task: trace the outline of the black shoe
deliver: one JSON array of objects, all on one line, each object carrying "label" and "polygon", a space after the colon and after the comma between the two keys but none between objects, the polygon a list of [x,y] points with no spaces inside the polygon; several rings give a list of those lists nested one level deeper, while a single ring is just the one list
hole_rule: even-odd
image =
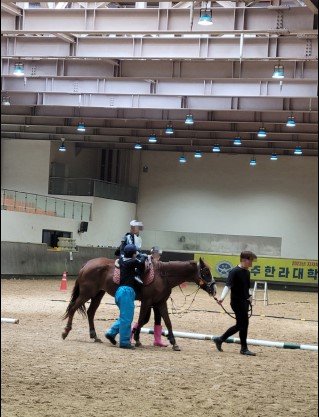
[{"label": "black shoe", "polygon": [[123,349],[128,349],[135,350],[136,349],[134,345],[130,344],[128,345],[124,345],[119,347]]},{"label": "black shoe", "polygon": [[256,356],[256,354],[252,352],[247,349],[242,349],[240,350],[240,354],[241,354],[249,356]]},{"label": "black shoe", "polygon": [[222,342],[221,338],[217,337],[218,338],[213,339],[214,342],[218,351],[223,352],[223,349],[221,347],[223,342]]},{"label": "black shoe", "polygon": [[111,345],[116,345],[117,343],[114,337],[111,335],[107,333],[105,333],[105,337],[113,344]]}]

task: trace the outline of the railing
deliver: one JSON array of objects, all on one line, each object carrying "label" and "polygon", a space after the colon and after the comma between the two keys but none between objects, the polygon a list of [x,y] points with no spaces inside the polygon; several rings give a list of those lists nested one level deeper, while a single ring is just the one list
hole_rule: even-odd
[{"label": "railing", "polygon": [[125,186],[94,179],[80,178],[49,177],[49,194],[62,195],[92,196],[97,197],[133,203],[137,203],[137,187]]},{"label": "railing", "polygon": [[91,220],[92,204],[90,203],[76,201],[58,198],[23,192],[5,189],[1,189],[1,210],[23,212],[33,214],[39,214],[51,216],[75,219],[76,220],[87,221]]}]

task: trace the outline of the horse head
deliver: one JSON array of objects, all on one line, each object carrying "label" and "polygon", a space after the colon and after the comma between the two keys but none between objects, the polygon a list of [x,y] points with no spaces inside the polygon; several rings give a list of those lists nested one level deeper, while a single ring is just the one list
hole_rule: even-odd
[{"label": "horse head", "polygon": [[211,269],[208,264],[207,265],[201,257],[200,256],[199,263],[199,280],[197,283],[201,289],[202,289],[212,296],[215,296],[217,291],[216,287],[216,283],[211,273]]}]

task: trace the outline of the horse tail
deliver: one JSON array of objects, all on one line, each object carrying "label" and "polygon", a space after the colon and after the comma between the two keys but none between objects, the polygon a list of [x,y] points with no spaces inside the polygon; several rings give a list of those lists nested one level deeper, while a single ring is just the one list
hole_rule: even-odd
[{"label": "horse tail", "polygon": [[[69,317],[70,313],[70,311],[73,307],[77,298],[78,298],[79,294],[79,284],[77,279],[75,282],[75,284],[72,293],[70,302],[66,310],[66,311],[62,317],[62,321],[63,320]],[[77,308],[77,310],[82,316],[86,317],[87,315],[85,304],[83,304]]]}]

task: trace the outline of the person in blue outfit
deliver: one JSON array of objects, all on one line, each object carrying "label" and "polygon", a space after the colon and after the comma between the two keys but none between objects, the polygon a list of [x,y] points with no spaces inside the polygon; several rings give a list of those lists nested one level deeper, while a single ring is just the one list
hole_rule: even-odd
[{"label": "person in blue outfit", "polygon": [[131,327],[134,315],[134,310],[135,306],[134,303],[136,296],[136,292],[140,286],[135,279],[136,274],[142,277],[145,263],[136,257],[137,253],[137,249],[135,245],[129,244],[125,246],[123,256],[121,256],[119,260],[120,268],[120,285],[115,294],[115,301],[120,311],[120,315],[118,319],[109,330],[105,333],[105,337],[114,345],[116,345],[116,336],[120,333],[120,348],[131,349],[135,349],[135,346],[130,343]]}]

